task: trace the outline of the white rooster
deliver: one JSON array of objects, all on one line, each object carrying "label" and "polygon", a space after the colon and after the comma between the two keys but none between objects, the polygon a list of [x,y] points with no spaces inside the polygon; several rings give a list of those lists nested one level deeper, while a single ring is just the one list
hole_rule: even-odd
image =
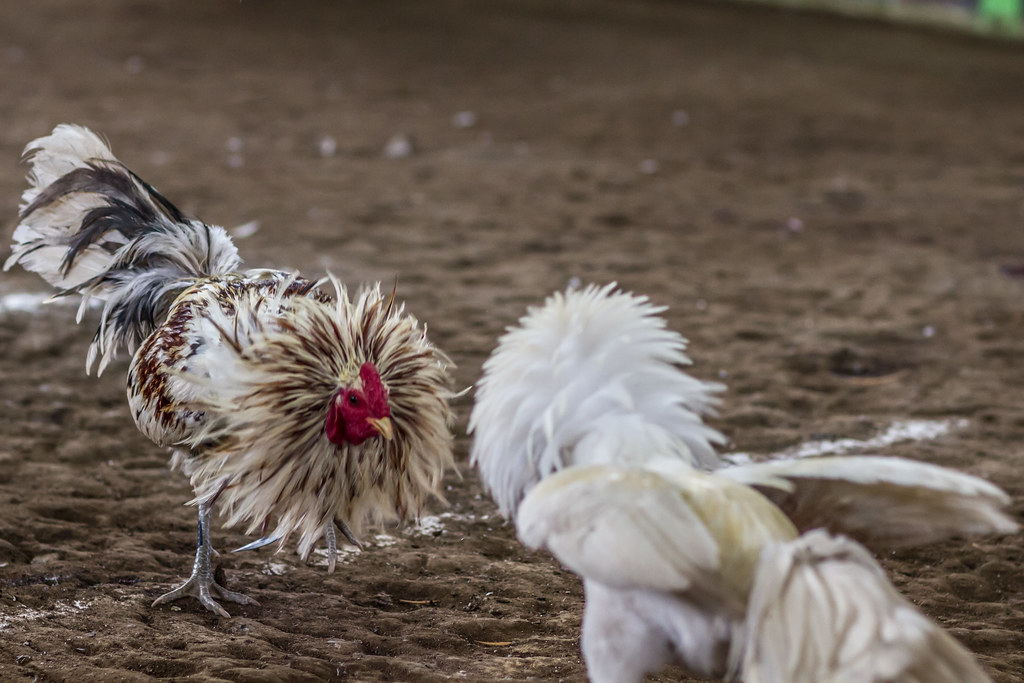
[{"label": "white rooster", "polygon": [[[510,329],[486,363],[469,426],[475,435],[471,458],[504,514],[515,519],[520,538],[530,547],[545,547],[583,578],[586,597],[582,646],[592,681],[635,681],[673,660],[703,677],[745,676],[751,681],[987,681],[969,653],[898,597],[868,556],[852,541],[818,532],[799,538],[800,529],[821,526],[885,547],[928,542],[957,535],[1013,532],[1017,525],[1002,512],[1009,498],[984,480],[939,467],[898,458],[838,457],[722,467],[712,448],[724,439],[700,420],[715,404],[720,385],[701,382],[683,373],[685,339],[667,329],[657,307],[610,285],[556,294]],[[915,668],[931,660],[957,675],[914,679]],[[823,618],[844,625],[831,630],[818,627]],[[860,599],[852,599],[851,587],[868,592]],[[909,620],[917,630],[904,632],[899,626]],[[799,640],[810,632],[818,639],[810,643]],[[824,588],[814,582],[835,579]]]},{"label": "white rooster", "polygon": [[157,444],[176,449],[172,464],[190,477],[199,511],[199,533],[192,577],[182,586],[156,599],[155,605],[191,594],[215,614],[230,616],[214,598],[247,604],[255,602],[214,582],[209,531],[211,509],[219,505],[229,524],[268,534],[249,548],[297,535],[299,553],[305,558],[319,539],[327,539],[330,572],[335,567],[336,525],[352,543],[367,523],[417,516],[430,495],[439,497],[443,471],[453,465],[448,358],[428,340],[418,321],[377,284],[352,295],[332,277],[333,297],[319,291],[318,284],[284,271],[239,269],[242,262],[225,230],[188,217],[115,158],[106,144],[89,129],[61,124],[52,134],[29,143],[25,154],[32,164],[7,269],[16,264],[37,273],[58,290],[57,296],[81,295],[80,321],[91,298],[105,303],[86,365],[102,371],[122,346],[135,351],[128,373],[128,400],[138,428]]}]

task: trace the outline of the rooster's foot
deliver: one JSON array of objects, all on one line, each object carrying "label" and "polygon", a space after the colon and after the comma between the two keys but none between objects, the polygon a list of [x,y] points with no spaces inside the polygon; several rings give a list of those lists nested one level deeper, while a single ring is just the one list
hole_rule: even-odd
[{"label": "rooster's foot", "polygon": [[184,584],[159,597],[152,603],[153,607],[187,597],[194,597],[207,609],[225,618],[232,617],[214,598],[233,602],[244,605],[260,605],[257,601],[243,594],[231,591],[218,584],[211,576],[200,576],[194,573]]},{"label": "rooster's foot", "polygon": [[214,598],[233,602],[244,605],[260,605],[257,601],[243,594],[227,590],[215,581],[211,559],[214,552],[209,539],[210,511],[209,505],[201,503],[199,509],[198,535],[196,554],[192,574],[186,582],[177,588],[159,597],[152,603],[153,607],[174,601],[184,597],[195,597],[205,608],[227,619],[231,616]]}]

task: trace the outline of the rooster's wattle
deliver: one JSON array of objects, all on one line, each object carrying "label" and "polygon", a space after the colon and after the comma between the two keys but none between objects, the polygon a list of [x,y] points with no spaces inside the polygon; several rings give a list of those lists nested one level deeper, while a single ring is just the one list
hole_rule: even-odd
[{"label": "rooster's wattle", "polygon": [[172,464],[190,477],[199,511],[199,535],[193,572],[189,582],[157,599],[154,605],[192,594],[214,613],[229,616],[214,597],[246,604],[254,601],[213,581],[209,532],[210,514],[216,504],[231,524],[266,535],[252,547],[297,536],[299,554],[305,559],[321,537],[328,543],[330,571],[335,567],[336,525],[353,543],[366,524],[415,517],[431,495],[440,497],[443,471],[452,465],[449,359],[427,339],[423,326],[377,284],[352,294],[331,276],[332,293],[320,291],[320,284],[281,270],[239,270],[242,261],[225,230],[188,217],[116,159],[103,141],[86,128],[64,124],[26,146],[31,168],[7,269],[16,263],[38,274],[57,289],[57,296],[81,295],[79,322],[92,298],[103,302],[99,326],[88,354],[87,371],[97,363],[100,373],[123,346],[135,352],[128,371],[128,398],[136,424],[155,443],[175,449]]}]

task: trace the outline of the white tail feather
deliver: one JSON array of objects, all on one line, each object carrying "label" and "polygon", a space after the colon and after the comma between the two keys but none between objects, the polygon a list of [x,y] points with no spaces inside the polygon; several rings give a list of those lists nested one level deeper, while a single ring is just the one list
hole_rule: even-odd
[{"label": "white tail feather", "polygon": [[783,509],[801,529],[824,527],[834,532],[847,534],[871,546],[883,548],[924,544],[952,537],[991,533],[1015,533],[1019,525],[1002,511],[1011,501],[998,487],[977,477],[939,466],[895,457],[833,456],[794,460],[784,460],[723,468],[718,474],[759,489]]},{"label": "white tail feather", "polygon": [[703,423],[700,416],[712,412],[723,386],[694,379],[678,367],[690,363],[685,353],[686,339],[666,327],[656,308],[646,298],[618,291],[614,284],[555,294],[540,308],[531,309],[515,328],[510,328],[485,364],[469,426],[475,437],[471,457],[504,515],[511,516],[525,493],[545,476],[573,464],[607,462],[618,458],[607,446],[619,436],[622,441],[635,440],[637,423],[642,423],[650,444],[672,445],[645,453],[637,447],[630,451],[638,458],[674,455],[694,465],[711,469],[719,464],[713,445],[725,442],[721,434]]},{"label": "white tail feather", "polygon": [[770,547],[763,553],[748,607],[744,648],[733,648],[733,669],[737,668],[739,652],[743,653],[742,678],[747,683],[817,683],[828,681],[931,683],[983,683],[990,680],[966,649],[920,613],[896,591],[877,562],[862,547],[849,540],[816,530],[788,543]]}]

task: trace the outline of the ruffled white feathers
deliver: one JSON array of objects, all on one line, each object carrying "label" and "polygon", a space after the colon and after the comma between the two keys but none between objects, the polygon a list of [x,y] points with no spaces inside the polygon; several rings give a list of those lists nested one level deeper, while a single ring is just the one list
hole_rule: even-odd
[{"label": "ruffled white feathers", "polygon": [[803,683],[813,681],[939,683],[988,680],[964,649],[901,599],[862,546],[819,530],[798,538],[798,530],[821,527],[850,534],[881,547],[925,543],[954,536],[1014,532],[1018,525],[1003,512],[1010,499],[998,488],[975,477],[910,460],[879,457],[830,457],[720,468],[711,448],[722,436],[700,423],[720,387],[692,380],[678,366],[687,362],[682,338],[666,329],[655,308],[640,297],[594,286],[553,296],[506,334],[485,366],[470,424],[476,436],[472,453],[482,478],[506,516],[514,512],[519,537],[530,547],[544,547],[583,578],[587,599],[582,645],[592,682],[635,682],[673,660],[701,676],[741,676],[750,681]]},{"label": "ruffled white feathers", "polygon": [[894,589],[880,566],[864,548],[854,542],[816,530],[788,543],[767,546],[761,558],[745,624],[745,650],[734,650],[734,656],[742,656],[741,670],[745,683],[799,683],[846,682],[883,683],[896,680],[902,683],[983,683],[991,681],[967,650],[957,641],[925,617]]},{"label": "ruffled white feathers", "polygon": [[979,683],[989,680],[965,648],[921,614],[892,587],[883,571],[859,543],[817,529],[801,536],[781,511],[751,488],[717,475],[698,472],[676,459],[628,465],[574,466],[546,478],[526,495],[515,519],[521,540],[530,547],[546,549],[583,578],[587,600],[582,646],[593,683],[629,683],[674,660],[698,676],[739,678],[750,683],[890,682],[915,683]]},{"label": "ruffled white feathers", "polygon": [[767,543],[794,539],[798,531],[772,503],[749,487],[694,470],[685,463],[668,459],[637,465],[587,465],[571,467],[546,478],[526,495],[515,520],[520,539],[530,548],[546,547],[574,572],[610,587],[679,592],[694,591],[711,603],[743,610],[759,553]]},{"label": "ruffled white feathers", "polygon": [[[689,364],[684,337],[668,329],[657,314],[663,310],[648,303],[647,298],[617,293],[613,284],[552,295],[541,308],[532,308],[516,327],[510,328],[485,364],[470,421],[470,430],[475,436],[470,457],[502,512],[510,518],[525,493],[544,477],[568,466],[587,463],[621,462],[626,452],[640,459],[670,454],[704,468],[718,465],[713,446],[724,441],[722,435],[702,422],[701,416],[713,410],[722,385],[700,381],[681,371],[678,366]],[[618,447],[637,440],[639,434],[657,450],[647,453]]]}]

